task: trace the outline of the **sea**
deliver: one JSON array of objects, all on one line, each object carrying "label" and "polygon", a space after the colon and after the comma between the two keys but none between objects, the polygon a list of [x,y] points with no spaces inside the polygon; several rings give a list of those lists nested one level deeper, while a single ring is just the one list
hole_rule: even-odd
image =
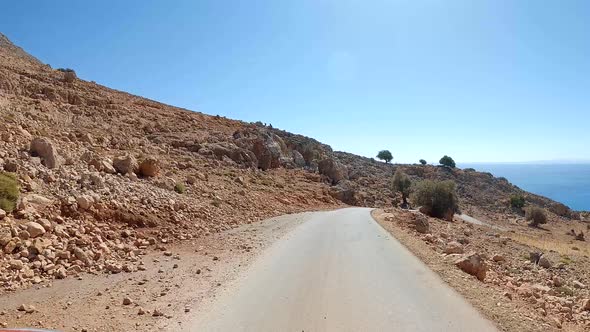
[{"label": "sea", "polygon": [[505,177],[510,182],[527,191],[550,198],[566,205],[575,210],[582,211],[590,211],[590,163],[586,164],[532,164],[508,163],[504,164],[466,163],[457,165],[462,168],[473,168],[478,171],[491,173],[497,177]]}]

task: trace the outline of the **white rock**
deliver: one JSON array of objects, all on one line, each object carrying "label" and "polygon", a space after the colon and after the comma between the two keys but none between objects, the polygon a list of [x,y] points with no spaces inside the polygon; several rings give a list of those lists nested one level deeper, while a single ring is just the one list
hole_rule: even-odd
[{"label": "white rock", "polygon": [[84,210],[88,210],[92,205],[94,202],[91,196],[87,195],[81,195],[76,198],[76,201],[78,205],[78,207]]},{"label": "white rock", "polygon": [[46,230],[39,223],[33,222],[29,222],[25,224],[25,225],[27,229],[26,229],[29,234],[31,238],[35,238],[44,234],[45,234]]}]

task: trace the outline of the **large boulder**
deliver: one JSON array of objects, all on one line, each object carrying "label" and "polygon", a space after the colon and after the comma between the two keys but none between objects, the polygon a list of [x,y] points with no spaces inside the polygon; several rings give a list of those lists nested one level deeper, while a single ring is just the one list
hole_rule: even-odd
[{"label": "large boulder", "polygon": [[348,170],[346,166],[335,160],[331,158],[327,158],[320,161],[318,165],[318,169],[321,175],[325,175],[331,180],[332,184],[336,184],[343,180],[348,179]]},{"label": "large boulder", "polygon": [[136,173],[138,171],[139,167],[137,161],[133,156],[129,155],[124,155],[126,156],[119,156],[114,158],[113,161],[113,166],[117,173],[124,174]]},{"label": "large boulder", "polygon": [[42,137],[37,137],[31,141],[30,147],[30,151],[33,156],[38,156],[42,159],[42,163],[48,168],[57,168],[62,164],[62,160],[53,144],[48,138]]},{"label": "large boulder", "polygon": [[306,164],[306,162],[303,156],[299,151],[295,150],[292,151],[293,158],[293,162],[295,165],[296,166],[301,168],[305,166]]},{"label": "large boulder", "polygon": [[355,205],[357,201],[356,196],[356,190],[352,182],[345,180],[347,181],[342,181],[338,184],[329,188],[329,194],[334,198],[341,201],[346,204]]},{"label": "large boulder", "polygon": [[455,261],[455,265],[463,271],[476,277],[481,281],[485,279],[488,267],[484,260],[482,256],[477,253],[469,253]]},{"label": "large boulder", "polygon": [[245,129],[236,131],[233,136],[237,145],[243,148],[253,152],[256,158],[258,168],[265,170],[288,165],[293,163],[292,154],[282,139],[277,135],[269,131],[260,129]]}]

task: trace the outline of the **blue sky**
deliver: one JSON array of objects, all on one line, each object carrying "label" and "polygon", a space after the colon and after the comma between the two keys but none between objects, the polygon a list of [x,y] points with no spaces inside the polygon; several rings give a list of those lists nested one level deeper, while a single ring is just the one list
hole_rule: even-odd
[{"label": "blue sky", "polygon": [[41,1],[21,0],[3,4],[0,14],[0,30],[14,42],[53,67],[71,67],[84,79],[192,110],[249,121],[261,120],[283,129],[317,138],[337,149],[373,157],[379,149],[389,148],[398,162],[436,161],[445,153],[462,162],[499,162],[562,159],[590,160],[590,19],[590,1],[471,1],[286,0],[250,1]]}]

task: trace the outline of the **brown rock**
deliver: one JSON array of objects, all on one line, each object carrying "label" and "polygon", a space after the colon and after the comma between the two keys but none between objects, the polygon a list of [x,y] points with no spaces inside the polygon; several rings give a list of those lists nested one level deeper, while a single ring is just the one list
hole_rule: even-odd
[{"label": "brown rock", "polygon": [[482,257],[477,253],[470,253],[459,259],[455,263],[455,265],[465,272],[475,276],[481,281],[485,279],[488,268]]},{"label": "brown rock", "polygon": [[424,234],[429,232],[429,219],[425,215],[420,213],[416,213],[415,215],[414,213],[413,225],[416,231]]},{"label": "brown rock", "polygon": [[158,175],[159,175],[161,169],[159,161],[153,158],[149,158],[144,160],[143,160],[139,166],[139,174],[146,177],[154,177]]}]

